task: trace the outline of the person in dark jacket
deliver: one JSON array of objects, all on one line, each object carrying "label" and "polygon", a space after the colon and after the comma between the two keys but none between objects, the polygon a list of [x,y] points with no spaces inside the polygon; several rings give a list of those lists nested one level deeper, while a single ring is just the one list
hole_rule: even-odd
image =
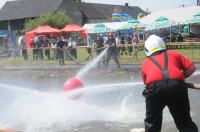
[{"label": "person in dark jacket", "polygon": [[177,42],[183,42],[183,37],[181,33],[179,33],[176,39],[177,39]]},{"label": "person in dark jacket", "polygon": [[127,55],[127,51],[125,46],[124,46],[126,42],[126,38],[124,33],[122,33],[119,38],[120,40],[120,44],[123,46],[119,49],[121,49],[121,55],[125,54],[126,55]]},{"label": "person in dark jacket", "polygon": [[163,109],[167,106],[171,114],[174,119],[176,126],[180,132],[198,132],[198,129],[196,125],[192,120],[190,113],[190,105],[188,97],[188,89],[185,83],[185,78],[190,77],[194,72],[196,68],[194,64],[189,60],[185,57],[179,53],[174,51],[166,50],[166,46],[163,40],[159,37],[155,35],[151,35],[146,41],[144,47],[145,52],[147,56],[142,65],[141,72],[144,84],[145,84],[145,89],[143,92],[144,97],[146,97],[146,109],[145,128],[145,132],[161,132],[162,121],[162,117]]},{"label": "person in dark jacket", "polygon": [[[104,43],[103,34],[99,34],[94,42],[95,48],[96,46],[96,55],[99,56],[102,52],[104,49]],[[105,63],[105,57],[103,56],[102,60],[98,62],[98,67],[101,67],[101,63],[104,67]]]},{"label": "person in dark jacket", "polygon": [[113,38],[113,34],[111,31],[109,34],[109,37],[107,41],[106,42],[105,47],[109,48],[108,49],[107,51],[106,62],[106,66],[107,68],[111,58],[112,56],[114,60],[117,65],[118,68],[120,68],[119,60],[118,59],[116,49],[116,42],[114,36]]},{"label": "person in dark jacket", "polygon": [[57,47],[57,53],[58,61],[60,65],[60,66],[64,65],[64,51],[65,45],[66,43],[62,40],[62,36],[58,36],[58,40],[56,45]]},{"label": "person in dark jacket", "polygon": [[36,41],[36,47],[38,55],[41,60],[43,60],[43,47],[42,49],[43,45],[44,41],[43,42],[42,36],[38,36],[38,39]]},{"label": "person in dark jacket", "polygon": [[30,47],[32,48],[33,60],[38,60],[38,52],[36,48],[36,43],[33,37],[32,37],[30,41]]}]

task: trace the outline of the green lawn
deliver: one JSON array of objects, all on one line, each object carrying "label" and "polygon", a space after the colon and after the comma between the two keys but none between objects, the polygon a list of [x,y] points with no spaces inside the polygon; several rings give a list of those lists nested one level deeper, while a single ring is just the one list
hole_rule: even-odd
[{"label": "green lawn", "polygon": [[[48,61],[46,56],[44,56],[44,60],[34,61],[33,62],[32,56],[32,52],[30,49],[28,52],[28,57],[29,57],[28,61],[24,61],[22,57],[23,56],[16,57],[4,58],[0,58],[0,65],[20,65],[29,64],[33,64],[37,65],[38,64],[58,64],[57,60],[52,60]],[[141,64],[143,61],[145,57],[144,51],[143,50],[139,50],[141,51],[138,51],[138,58],[136,59],[132,56],[134,55],[121,55],[120,58],[120,63],[123,64]],[[177,51],[181,53],[194,62],[200,62],[200,49],[179,49],[175,51]],[[88,57],[87,51],[86,48],[78,48],[77,51],[78,57],[77,62],[79,62],[81,64],[86,64],[87,62],[86,58]],[[65,63],[68,64],[76,64],[76,62],[74,61],[65,60]],[[93,54],[95,58],[96,53],[94,52]],[[112,60],[111,63],[114,63]]]}]

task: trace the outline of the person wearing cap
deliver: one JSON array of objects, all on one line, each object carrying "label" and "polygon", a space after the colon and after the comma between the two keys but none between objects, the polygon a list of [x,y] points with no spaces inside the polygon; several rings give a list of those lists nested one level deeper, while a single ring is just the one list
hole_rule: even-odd
[{"label": "person wearing cap", "polygon": [[160,132],[162,124],[162,115],[163,109],[167,106],[175,122],[176,126],[180,132],[198,132],[198,129],[196,125],[192,120],[190,113],[190,105],[188,97],[188,90],[185,84],[184,80],[192,75],[196,69],[194,64],[188,59],[178,52],[167,50],[164,41],[159,37],[155,35],[151,35],[146,41],[144,47],[145,52],[147,57],[144,61],[141,67],[141,72],[143,81],[145,85],[145,90],[143,91],[143,95],[146,99],[146,117],[144,121],[145,123],[145,132]]},{"label": "person wearing cap", "polygon": [[107,68],[111,58],[112,56],[114,60],[117,65],[118,68],[120,68],[119,60],[118,59],[116,49],[116,41],[114,37],[113,38],[113,33],[111,32],[107,35],[109,36],[107,42],[106,40],[105,47],[107,47],[108,48],[106,58],[106,66]]}]

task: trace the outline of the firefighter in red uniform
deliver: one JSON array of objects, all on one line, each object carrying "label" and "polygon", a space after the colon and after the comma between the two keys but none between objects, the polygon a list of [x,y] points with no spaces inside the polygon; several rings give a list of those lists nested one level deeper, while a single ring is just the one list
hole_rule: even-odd
[{"label": "firefighter in red uniform", "polygon": [[146,99],[146,117],[144,121],[145,123],[145,132],[160,132],[162,124],[162,115],[163,109],[167,106],[174,120],[177,127],[180,132],[198,132],[198,129],[196,125],[192,120],[190,114],[190,106],[188,96],[188,90],[185,84],[184,79],[192,75],[196,69],[193,63],[182,55],[174,51],[167,50],[164,42],[161,38],[155,35],[151,35],[146,41],[145,44],[144,49],[147,56],[142,66],[142,75],[143,81],[145,85],[145,90],[143,91],[143,95]]}]

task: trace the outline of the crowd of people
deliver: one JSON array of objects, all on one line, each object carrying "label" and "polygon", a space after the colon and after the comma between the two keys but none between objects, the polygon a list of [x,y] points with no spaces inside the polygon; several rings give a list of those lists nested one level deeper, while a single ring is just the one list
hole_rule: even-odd
[{"label": "crowd of people", "polygon": [[155,34],[160,37],[166,42],[183,42],[184,41],[184,37],[182,33],[180,31],[178,32],[179,31],[173,32],[170,33],[170,30],[164,29],[159,29],[155,32],[146,32],[146,36],[145,36],[147,39],[150,34]]},{"label": "crowd of people", "polygon": [[[132,34],[125,35],[124,33],[114,34],[113,32],[109,32],[107,36],[105,36],[102,34],[98,34],[97,37],[92,40],[92,38],[89,33],[88,35],[87,33],[87,38],[86,40],[88,48],[88,54],[91,54],[91,48],[92,46],[96,47],[97,51],[96,49],[97,56],[98,55],[102,52],[104,48],[108,48],[108,50],[105,58],[103,58],[102,62],[107,68],[111,58],[113,58],[119,69],[120,66],[119,61],[120,55],[134,55],[135,58],[137,58],[137,46],[139,43],[139,39],[137,34],[132,35]],[[124,45],[127,44],[132,44],[128,46],[126,46]],[[100,66],[100,61],[99,64],[98,66]]]},{"label": "crowd of people", "polygon": [[[139,39],[137,34],[132,34],[134,35],[129,34],[127,35],[123,33],[121,34],[117,34],[117,35],[112,32],[107,33],[109,34],[97,34],[95,35],[87,33],[82,46],[84,46],[87,48],[88,58],[86,59],[90,60],[93,59],[93,52],[96,51],[96,56],[100,55],[105,48],[108,48],[107,52],[105,56],[103,56],[102,60],[99,62],[98,67],[108,67],[111,58],[113,58],[118,67],[120,67],[119,60],[120,56],[123,55],[133,55],[137,60],[137,44],[139,44]],[[78,55],[77,54],[77,46],[80,45],[77,38],[76,37],[72,37],[66,38],[60,35],[56,36],[37,35],[37,36],[31,38],[30,45],[32,52],[33,60],[35,61],[40,60],[38,59],[43,60],[45,56],[48,60],[58,60],[58,61],[60,65],[65,65],[64,60],[68,59],[72,60],[76,60]],[[26,40],[25,36],[20,36],[18,42],[19,47],[22,51],[22,55],[24,59],[24,60],[28,60],[28,54],[26,44]],[[127,44],[132,44],[128,46],[124,45]]]},{"label": "crowd of people", "polygon": [[[34,61],[40,60],[44,60],[45,55],[48,60],[58,60],[58,61],[60,65],[64,65],[64,61],[66,58],[73,59],[77,59],[76,45],[78,40],[75,38],[69,38],[67,39],[62,36],[56,36],[50,37],[43,35],[37,35],[39,36],[32,37],[30,41],[30,46],[32,50],[32,56]],[[28,55],[27,51],[26,40],[25,36],[20,36],[18,40],[18,43],[19,47],[22,51],[22,55],[24,59],[24,60],[28,60]]]}]

